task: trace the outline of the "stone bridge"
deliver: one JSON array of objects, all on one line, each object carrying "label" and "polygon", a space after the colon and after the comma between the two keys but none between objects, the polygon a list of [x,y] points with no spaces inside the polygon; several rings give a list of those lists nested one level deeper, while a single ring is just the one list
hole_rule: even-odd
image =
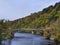
[{"label": "stone bridge", "polygon": [[36,34],[36,32],[42,32],[43,34],[43,29],[39,29],[31,28],[22,28],[20,29],[14,29],[13,33],[14,32],[25,32],[29,33],[29,32],[33,34]]},{"label": "stone bridge", "polygon": [[[14,38],[14,33],[18,32],[22,33],[26,33],[24,32],[29,33],[36,34],[44,36],[46,35],[46,29],[45,28],[39,29],[41,28],[23,28],[19,29],[13,29],[12,33],[11,33]],[[49,29],[48,27],[47,29]]]}]

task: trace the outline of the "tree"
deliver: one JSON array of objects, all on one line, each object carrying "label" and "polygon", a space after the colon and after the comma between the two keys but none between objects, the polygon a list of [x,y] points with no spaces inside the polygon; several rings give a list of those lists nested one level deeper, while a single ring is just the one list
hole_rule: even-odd
[{"label": "tree", "polygon": [[60,10],[56,16],[58,17],[58,18],[55,25],[56,29],[56,34],[55,39],[59,41],[60,41]]},{"label": "tree", "polygon": [[7,28],[4,18],[3,20],[0,20],[0,45],[2,44],[1,41],[5,38],[4,35],[4,33],[7,31],[4,29],[8,29]]}]

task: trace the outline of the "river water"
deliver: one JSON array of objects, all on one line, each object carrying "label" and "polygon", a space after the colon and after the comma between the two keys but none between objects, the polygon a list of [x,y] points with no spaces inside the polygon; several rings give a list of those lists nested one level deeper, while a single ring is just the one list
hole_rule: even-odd
[{"label": "river water", "polygon": [[3,45],[45,45],[50,44],[54,41],[52,40],[46,40],[43,36],[35,35],[27,33],[15,33],[14,37],[15,36],[12,40],[6,40],[2,41]]}]

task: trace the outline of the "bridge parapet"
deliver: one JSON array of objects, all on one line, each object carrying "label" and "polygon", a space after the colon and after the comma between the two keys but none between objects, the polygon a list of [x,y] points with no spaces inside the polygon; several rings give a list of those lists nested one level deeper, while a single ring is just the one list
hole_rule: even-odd
[{"label": "bridge parapet", "polygon": [[33,28],[32,28],[23,28],[19,29],[13,29],[16,30],[43,30],[38,28],[37,29]]}]

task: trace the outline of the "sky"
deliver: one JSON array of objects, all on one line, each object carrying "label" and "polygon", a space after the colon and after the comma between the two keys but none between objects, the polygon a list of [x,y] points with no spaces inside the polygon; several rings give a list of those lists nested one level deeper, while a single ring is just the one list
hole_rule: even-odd
[{"label": "sky", "polygon": [[16,20],[17,19],[22,18],[31,14],[32,13],[40,11],[47,7],[51,5],[54,5],[55,3],[60,1],[60,0],[0,0],[0,19],[12,20]]}]

